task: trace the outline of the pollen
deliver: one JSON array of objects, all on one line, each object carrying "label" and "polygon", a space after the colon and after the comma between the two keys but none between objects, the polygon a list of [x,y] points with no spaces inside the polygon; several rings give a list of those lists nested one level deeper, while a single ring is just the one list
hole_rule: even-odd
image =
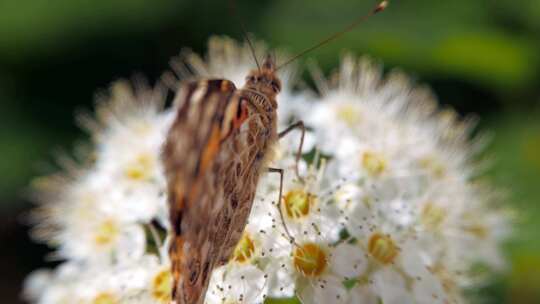
[{"label": "pollen", "polygon": [[113,243],[117,237],[119,233],[119,229],[117,223],[109,219],[102,222],[97,228],[96,233],[94,239],[97,245],[104,246]]},{"label": "pollen", "polygon": [[433,229],[437,229],[439,227],[446,217],[446,210],[438,206],[431,202],[427,202],[421,213],[421,219],[424,224],[429,228]]},{"label": "pollen", "polygon": [[318,245],[314,243],[307,243],[303,245],[298,247],[294,251],[293,256],[293,260],[294,266],[297,271],[305,276],[310,277],[315,277],[321,275],[327,266],[327,256],[324,250]]},{"label": "pollen", "polygon": [[361,161],[362,165],[364,169],[368,172],[368,174],[375,177],[381,175],[385,170],[387,166],[387,163],[385,159],[382,155],[372,152],[365,152],[362,154]]},{"label": "pollen", "polygon": [[117,297],[110,293],[100,293],[95,297],[91,303],[94,304],[116,304],[120,303],[117,298]]},{"label": "pollen", "polygon": [[132,180],[139,181],[147,180],[150,178],[152,170],[154,166],[154,160],[150,154],[140,154],[135,160],[128,164],[125,170],[125,174],[127,178]]},{"label": "pollen", "polygon": [[165,269],[156,274],[152,280],[151,293],[154,299],[161,303],[170,303],[171,299],[172,287],[172,275],[170,269]]},{"label": "pollen", "polygon": [[315,196],[303,190],[298,189],[290,191],[285,195],[284,200],[284,206],[287,214],[290,218],[297,219],[307,216],[309,214],[311,206],[315,203]]},{"label": "pollen", "polygon": [[385,235],[378,233],[374,233],[370,238],[368,244],[368,251],[370,255],[378,261],[383,264],[388,264],[392,263],[398,254],[398,248],[393,241],[390,236]]},{"label": "pollen", "polygon": [[242,237],[235,248],[233,254],[233,260],[240,263],[243,263],[250,260],[250,259],[253,255],[255,251],[255,246],[254,242],[251,238],[248,233],[244,233]]}]

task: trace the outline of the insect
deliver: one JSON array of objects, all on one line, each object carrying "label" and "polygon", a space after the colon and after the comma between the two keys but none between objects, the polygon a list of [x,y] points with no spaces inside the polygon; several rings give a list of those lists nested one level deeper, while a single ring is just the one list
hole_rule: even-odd
[{"label": "insect", "polygon": [[238,90],[231,81],[223,79],[211,79],[183,83],[175,98],[175,103],[179,105],[174,122],[169,131],[163,151],[163,160],[166,173],[172,238],[169,251],[173,277],[173,300],[178,304],[200,304],[204,302],[204,298],[212,271],[215,267],[227,263],[232,252],[242,235],[250,212],[259,178],[266,171],[280,174],[279,202],[282,195],[283,169],[266,167],[272,156],[270,152],[273,145],[292,130],[299,129],[302,133],[296,158],[298,166],[305,130],[303,122],[299,121],[278,134],[277,127],[277,96],[281,89],[281,82],[276,73],[280,67],[349,30],[371,15],[383,10],[386,5],[384,0],[369,14],[354,23],[342,32],[333,35],[277,67],[274,57],[267,56],[260,66],[255,57],[257,67],[247,75],[245,85]]}]

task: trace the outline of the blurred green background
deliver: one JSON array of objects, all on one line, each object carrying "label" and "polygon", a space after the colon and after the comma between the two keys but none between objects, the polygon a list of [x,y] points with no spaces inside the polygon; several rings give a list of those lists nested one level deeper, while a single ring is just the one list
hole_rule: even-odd
[{"label": "blurred green background", "polygon": [[[228,1],[136,0],[0,0],[0,241],[2,245],[0,252],[0,297],[2,303],[19,303],[20,286],[25,275],[33,269],[47,264],[42,257],[51,250],[28,239],[24,216],[31,206],[24,194],[31,177],[51,171],[52,160],[56,152],[70,149],[74,142],[87,139],[74,123],[73,114],[78,108],[91,109],[95,91],[106,88],[111,81],[141,73],[154,82],[167,67],[169,59],[186,46],[203,53],[209,35],[220,34],[241,38],[238,19],[228,13]],[[540,1],[536,0],[470,0],[436,1],[391,1],[388,10],[336,41],[311,53],[308,57],[315,58],[326,71],[336,67],[343,49],[369,55],[383,62],[388,70],[398,66],[419,81],[431,85],[443,104],[451,105],[461,113],[475,113],[481,118],[480,131],[494,132],[495,136],[488,153],[495,161],[488,174],[498,188],[510,190],[509,198],[519,215],[514,238],[505,248],[512,265],[507,274],[494,277],[490,285],[470,292],[483,303],[540,303],[540,139]],[[275,0],[239,1],[237,10],[251,33],[275,47],[283,47],[293,54],[340,29],[368,10],[377,1],[365,0]]]}]

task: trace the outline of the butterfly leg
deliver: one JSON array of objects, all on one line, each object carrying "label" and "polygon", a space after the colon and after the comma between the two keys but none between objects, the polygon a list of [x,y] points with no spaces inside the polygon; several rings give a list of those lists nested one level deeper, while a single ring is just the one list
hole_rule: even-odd
[{"label": "butterfly leg", "polygon": [[282,224],[283,224],[284,229],[291,243],[292,243],[296,244],[294,238],[290,233],[287,227],[281,206],[281,202],[283,190],[283,182],[284,170],[280,168],[268,168],[268,172],[273,173],[278,173],[280,176],[279,197],[277,202],[277,206]]},{"label": "butterfly leg", "polygon": [[301,131],[301,137],[300,142],[296,156],[295,173],[298,179],[302,182],[305,180],[300,176],[299,171],[299,167],[298,169],[300,159],[302,155],[302,150],[304,141],[305,131],[306,131],[304,123],[300,120],[286,128],[284,131],[278,133],[278,138],[282,138],[290,132],[295,129],[300,129]]}]

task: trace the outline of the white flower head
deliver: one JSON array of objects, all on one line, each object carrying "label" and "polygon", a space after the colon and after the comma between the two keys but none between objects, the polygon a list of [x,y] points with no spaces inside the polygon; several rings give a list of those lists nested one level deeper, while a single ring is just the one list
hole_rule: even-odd
[{"label": "white flower head", "polygon": [[[278,98],[280,132],[297,120],[305,121],[306,131],[299,161],[297,157],[301,132],[295,129],[276,144],[270,166],[283,169],[283,184],[275,172],[262,175],[245,231],[227,263],[213,271],[205,300],[207,304],[262,303],[268,298],[298,297],[303,303],[466,303],[461,289],[482,280],[469,274],[473,264],[482,263],[497,269],[505,265],[498,245],[509,236],[509,218],[489,186],[479,186],[478,177],[481,167],[474,161],[484,144],[484,139],[470,136],[475,120],[461,118],[451,110],[440,110],[428,90],[414,86],[403,73],[395,72],[383,77],[382,69],[370,60],[346,56],[339,70],[328,82],[315,70],[314,77],[320,96],[310,90],[294,90],[295,67],[289,66],[278,70],[284,87]],[[175,105],[165,109],[165,93],[159,86],[155,89],[118,82],[98,105],[96,118],[81,115],[81,122],[92,135],[94,148],[83,160],[62,158],[63,172],[37,180],[35,197],[42,204],[33,218],[36,222],[35,237],[54,247],[61,264],[55,270],[34,272],[26,281],[25,296],[31,303],[170,303],[173,282],[168,254],[170,228],[166,192],[166,181],[160,156],[167,131],[175,116]],[[187,51],[172,65],[180,80],[193,76],[231,79],[239,89],[248,72],[257,67],[248,44],[241,45],[228,38],[213,37],[210,41],[206,59]],[[255,42],[255,58],[262,58],[267,49]],[[165,75],[164,80],[172,87],[178,87],[178,79]],[[277,64],[285,61],[278,55]]]}]

